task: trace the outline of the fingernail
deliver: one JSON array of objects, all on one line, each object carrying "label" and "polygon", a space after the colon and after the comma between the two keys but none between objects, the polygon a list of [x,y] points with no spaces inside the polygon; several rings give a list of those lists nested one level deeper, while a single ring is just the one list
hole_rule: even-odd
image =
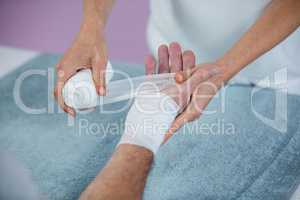
[{"label": "fingernail", "polygon": [[100,86],[99,89],[99,94],[103,96],[106,94],[106,90],[104,86]]},{"label": "fingernail", "polygon": [[181,83],[184,82],[184,78],[182,74],[178,73],[175,75],[175,78],[177,83]]}]

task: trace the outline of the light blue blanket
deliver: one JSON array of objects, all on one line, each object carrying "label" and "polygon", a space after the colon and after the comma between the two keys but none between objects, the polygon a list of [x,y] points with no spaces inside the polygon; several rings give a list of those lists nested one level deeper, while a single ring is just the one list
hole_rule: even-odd
[{"label": "light blue blanket", "polygon": [[[251,102],[251,94],[255,88],[248,86],[240,86],[236,85],[227,87],[226,93],[218,96],[209,104],[207,110],[214,113],[205,114],[198,120],[185,126],[160,149],[148,179],[143,199],[149,200],[198,199],[234,199],[277,200],[288,199],[299,183],[300,171],[300,97],[288,95],[287,100],[287,133],[282,133],[273,126],[262,121],[262,118],[272,119],[274,115],[275,99],[275,92],[271,90],[263,90],[255,93]],[[69,121],[66,114],[58,112],[52,96],[52,87],[48,88],[48,74],[51,82],[51,70],[60,57],[52,55],[42,55],[0,80],[0,150],[9,151],[30,170],[33,180],[39,189],[39,193],[51,200],[72,200],[78,198],[80,193],[102,168],[111,155],[122,133],[124,119],[128,109],[114,114],[96,112],[78,115],[73,126],[68,126]],[[29,114],[23,111],[16,103],[13,96],[13,91],[17,79],[27,69],[41,69],[42,75],[29,76],[22,84],[20,97],[27,107],[36,108],[47,108],[52,113],[36,114]],[[144,71],[143,66],[129,65],[118,63],[113,63],[114,67],[128,73],[132,76],[141,75]],[[122,102],[103,107],[106,111],[121,108],[128,102]],[[51,111],[54,104],[54,112]]]}]

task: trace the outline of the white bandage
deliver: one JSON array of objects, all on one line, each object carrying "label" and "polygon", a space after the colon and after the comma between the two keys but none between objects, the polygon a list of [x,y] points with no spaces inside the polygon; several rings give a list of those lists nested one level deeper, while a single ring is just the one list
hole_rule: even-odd
[{"label": "white bandage", "polygon": [[[98,100],[99,100],[96,89],[93,79],[91,70],[89,69],[85,69],[80,71],[70,78],[66,83],[63,89],[62,94],[64,98],[65,104],[77,110],[91,108],[96,107],[98,104]],[[107,64],[106,71],[106,84],[112,79],[113,75],[113,70],[111,65],[109,61]]]},{"label": "white bandage", "polygon": [[173,99],[165,94],[160,92],[145,91],[138,93],[133,104],[128,113],[125,123],[125,129],[120,141],[119,144],[131,144],[139,146],[144,147],[150,150],[155,154],[158,150],[160,146],[163,142],[165,135],[178,113],[179,107]]}]

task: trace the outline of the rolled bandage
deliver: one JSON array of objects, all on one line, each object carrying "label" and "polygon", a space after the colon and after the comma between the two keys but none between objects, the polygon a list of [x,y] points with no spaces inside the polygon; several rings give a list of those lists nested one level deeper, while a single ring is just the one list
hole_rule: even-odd
[{"label": "rolled bandage", "polygon": [[136,96],[133,104],[128,113],[125,123],[125,129],[120,141],[119,144],[131,144],[143,147],[148,149],[152,151],[155,155],[163,142],[165,135],[178,113],[179,107],[175,101],[169,96],[161,92],[157,92],[152,90],[140,91]]},{"label": "rolled bandage", "polygon": [[[97,94],[96,87],[95,87],[92,75],[92,71],[89,69],[85,69],[83,70],[82,70],[77,73],[67,81],[64,87],[62,92],[65,103],[70,107],[71,107],[77,110],[90,108],[97,107],[99,98]],[[109,61],[107,62],[106,73],[106,85],[112,79],[113,75],[113,70],[111,65]]]}]

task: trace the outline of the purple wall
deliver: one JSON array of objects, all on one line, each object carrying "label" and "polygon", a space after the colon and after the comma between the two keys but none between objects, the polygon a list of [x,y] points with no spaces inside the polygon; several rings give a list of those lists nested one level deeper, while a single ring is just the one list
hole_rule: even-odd
[{"label": "purple wall", "polygon": [[[70,44],[79,28],[82,12],[82,0],[0,0],[0,45],[6,45],[46,52],[64,52]],[[142,63],[145,55],[148,51],[146,45],[145,34],[147,19],[149,12],[149,1],[139,0],[117,0],[107,28],[107,37],[110,55],[110,59]]]}]

